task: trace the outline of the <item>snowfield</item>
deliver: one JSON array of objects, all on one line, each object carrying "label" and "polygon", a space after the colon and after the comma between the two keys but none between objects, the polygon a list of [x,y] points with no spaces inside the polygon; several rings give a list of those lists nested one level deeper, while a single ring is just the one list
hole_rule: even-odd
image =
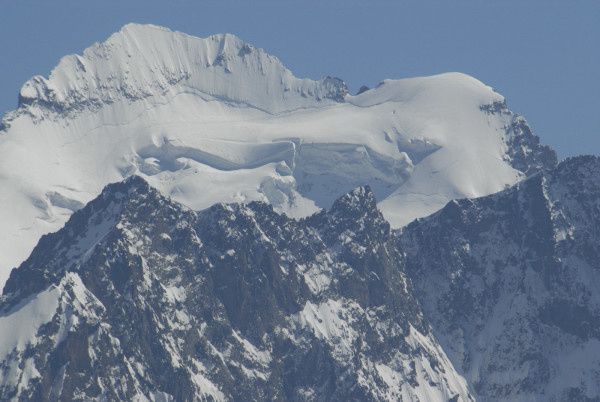
[{"label": "snowfield", "polygon": [[397,228],[436,211],[452,199],[480,196],[496,192],[526,176],[514,162],[514,154],[534,155],[540,143],[533,141],[532,147],[512,144],[515,136],[533,136],[515,130],[516,121],[526,125],[506,108],[503,97],[476,79],[463,74],[451,73],[428,77],[383,81],[379,86],[355,96],[349,94],[343,81],[329,76],[318,81],[296,78],[278,59],[232,35],[216,35],[203,39],[155,26],[129,24],[102,43],[95,44],[79,55],[65,56],[47,78],[35,76],[20,91],[18,108],[4,116],[0,130],[0,286],[5,282],[11,269],[25,259],[43,234],[60,229],[72,213],[97,196],[105,185],[137,173],[167,196],[197,211],[219,202],[267,201],[278,211],[296,217],[308,215],[330,205],[339,195],[366,183],[375,191],[383,215]]}]

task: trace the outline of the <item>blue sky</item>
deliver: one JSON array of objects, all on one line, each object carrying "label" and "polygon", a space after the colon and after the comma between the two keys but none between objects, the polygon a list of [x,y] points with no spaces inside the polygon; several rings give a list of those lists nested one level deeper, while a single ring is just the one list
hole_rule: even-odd
[{"label": "blue sky", "polygon": [[327,75],[335,75],[345,80],[353,91],[364,84],[371,86],[386,78],[400,78],[452,71],[460,71],[473,75],[506,96],[511,109],[525,116],[544,143],[554,146],[561,157],[583,153],[600,154],[600,1],[514,1],[492,2],[459,0],[451,1],[375,1],[335,0],[326,2],[306,1],[163,1],[104,1],[100,2],[4,0],[0,5],[0,112],[15,108],[19,86],[34,74],[47,75],[62,55],[81,51],[95,41],[103,40],[127,22],[144,22],[157,24],[199,36],[230,32],[280,58],[297,76],[317,78]]}]

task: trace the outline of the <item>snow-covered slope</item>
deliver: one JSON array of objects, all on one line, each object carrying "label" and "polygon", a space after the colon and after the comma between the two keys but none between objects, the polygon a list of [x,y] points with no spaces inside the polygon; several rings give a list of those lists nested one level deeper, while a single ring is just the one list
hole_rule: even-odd
[{"label": "snow-covered slope", "polygon": [[296,78],[275,58],[229,34],[200,39],[154,26],[132,24],[78,55],[64,57],[48,78],[34,77],[21,88],[18,108],[3,118],[0,134],[0,284],[4,282],[11,268],[27,257],[42,234],[59,229],[71,214],[97,195],[105,185],[135,173],[144,177],[161,192],[194,209],[203,209],[217,202],[262,200],[293,216],[303,216],[330,205],[336,197],[359,185],[370,184],[379,199],[382,212],[396,227],[433,212],[453,198],[478,196],[498,191],[528,174],[555,164],[554,152],[540,145],[523,120],[509,112],[502,96],[472,77],[457,73],[384,82],[377,87],[352,97],[341,80],[328,77],[318,81]]}]

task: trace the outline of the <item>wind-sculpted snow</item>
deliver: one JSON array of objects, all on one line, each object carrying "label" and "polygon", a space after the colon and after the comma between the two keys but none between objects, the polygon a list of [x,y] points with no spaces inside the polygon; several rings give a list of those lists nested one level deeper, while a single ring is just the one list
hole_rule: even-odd
[{"label": "wind-sculpted snow", "polygon": [[524,120],[509,112],[502,96],[474,78],[456,72],[429,77],[387,81],[354,97],[348,94],[344,82],[330,76],[317,81],[296,78],[278,59],[232,35],[216,35],[202,39],[154,26],[129,24],[102,43],[95,44],[79,55],[65,56],[47,78],[35,76],[20,91],[18,108],[4,116],[0,135],[0,285],[7,278],[11,268],[26,259],[42,235],[60,229],[72,213],[98,195],[104,186],[134,174],[142,175],[154,188],[191,208],[201,210],[217,202],[269,202],[278,211],[298,218],[331,206],[334,200],[357,186],[369,184],[380,201],[379,206],[394,228],[437,211],[451,199],[494,193],[539,170],[553,167],[556,156],[534,136]]},{"label": "wind-sculpted snow", "polygon": [[191,161],[218,170],[226,171],[248,169],[252,169],[272,163],[281,162],[288,166],[294,166],[295,154],[295,144],[291,141],[248,144],[230,141],[207,140],[197,147],[189,147],[172,140],[165,139],[163,143],[158,145],[153,144],[136,152],[140,160],[140,170],[149,169],[146,175],[152,175],[164,171],[178,171],[185,167],[185,161]]},{"label": "wind-sculpted snow", "polygon": [[162,95],[178,85],[183,90],[195,91],[224,102],[239,103],[272,113],[313,106],[315,102],[329,103],[343,100],[347,90],[342,81],[329,77],[319,81],[297,79],[277,59],[229,34],[215,35],[204,40],[180,33],[174,33],[162,27],[128,24],[104,42],[96,44],[84,51],[83,55],[73,55],[64,57],[48,79],[37,75],[25,84],[19,94],[19,109],[32,110],[26,106],[38,106],[61,113],[76,114],[89,107],[96,108],[123,100],[133,101]]},{"label": "wind-sculpted snow", "polygon": [[262,203],[216,205],[198,214],[164,197],[137,176],[107,187],[98,198],[74,214],[61,231],[43,237],[29,259],[11,274],[0,300],[0,323],[17,323],[12,331],[0,330],[0,399],[5,400],[340,400],[452,400],[471,401],[469,390],[435,340],[404,273],[402,253],[395,249],[389,226],[377,209],[374,194],[364,186],[336,201],[330,210],[299,221],[274,212],[270,205]]}]

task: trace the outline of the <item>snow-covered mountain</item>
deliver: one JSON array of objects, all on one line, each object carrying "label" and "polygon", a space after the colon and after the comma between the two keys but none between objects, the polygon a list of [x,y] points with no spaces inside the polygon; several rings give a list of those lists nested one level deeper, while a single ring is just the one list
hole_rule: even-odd
[{"label": "snow-covered mountain", "polygon": [[398,247],[406,253],[406,273],[410,277],[419,301],[436,337],[459,373],[465,377],[479,401],[595,401],[600,400],[600,210],[600,157],[585,156],[568,159],[551,172],[533,177],[501,193],[474,200],[453,201],[433,216],[411,223],[399,235]]},{"label": "snow-covered mountain", "polygon": [[362,187],[336,201],[330,210],[299,221],[274,212],[271,205],[260,203],[217,205],[197,214],[163,197],[136,175],[121,183],[109,185],[100,196],[74,215],[60,232],[44,236],[27,261],[12,273],[0,301],[0,399],[21,401],[42,400],[117,400],[188,401],[196,400],[367,401],[472,401],[466,382],[456,371],[433,336],[405,274],[403,254],[394,246],[395,238],[377,208],[371,189]]},{"label": "snow-covered mountain", "polygon": [[64,57],[48,78],[34,76],[20,91],[18,108],[4,116],[0,131],[0,283],[6,280],[11,268],[25,259],[43,234],[60,229],[72,213],[97,196],[105,185],[137,173],[156,189],[197,211],[219,202],[265,201],[291,216],[307,216],[323,207],[330,207],[338,196],[360,185],[369,184],[380,201],[379,208],[395,228],[438,210],[451,199],[484,195],[496,192],[539,170],[555,166],[556,156],[533,135],[524,120],[508,111],[503,97],[472,77],[456,73],[420,78],[383,81],[379,86],[352,97],[341,80],[329,77],[317,81],[296,78],[275,58],[231,35],[217,35],[202,39],[154,26],[132,24],[78,55]]},{"label": "snow-covered mountain", "polygon": [[74,214],[62,230],[43,237],[29,258],[10,276],[0,300],[0,400],[211,400],[564,401],[591,401],[600,399],[600,249],[600,157],[571,158],[502,192],[482,198],[449,202],[440,212],[393,231],[378,210],[371,188],[360,187],[335,201],[329,210],[298,220],[277,213],[267,203],[219,204],[197,213],[165,197],[137,176],[107,187],[99,197]]}]

